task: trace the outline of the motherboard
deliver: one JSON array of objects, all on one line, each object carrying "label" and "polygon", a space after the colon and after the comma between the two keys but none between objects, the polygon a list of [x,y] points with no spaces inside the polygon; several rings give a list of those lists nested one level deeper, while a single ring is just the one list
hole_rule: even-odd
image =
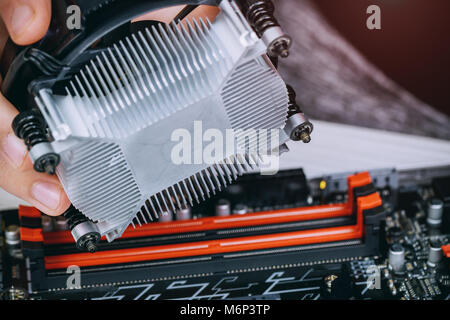
[{"label": "motherboard", "polygon": [[400,172],[390,169],[353,173],[342,173],[308,180],[301,169],[283,171],[271,176],[248,174],[201,204],[181,210],[167,210],[158,222],[146,223],[138,221],[129,227],[122,238],[110,243],[103,238],[96,253],[81,252],[75,247],[64,217],[48,217],[30,206],[1,213],[1,234],[0,287],[2,299],[50,299],[141,300],[172,299],[296,300],[339,299],[450,300],[450,167]]}]

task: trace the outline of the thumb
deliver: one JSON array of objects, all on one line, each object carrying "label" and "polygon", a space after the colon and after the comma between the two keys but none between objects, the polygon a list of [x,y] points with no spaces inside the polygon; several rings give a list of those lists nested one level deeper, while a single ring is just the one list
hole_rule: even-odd
[{"label": "thumb", "polygon": [[0,13],[3,20],[13,41],[19,45],[27,45],[35,42],[41,39],[46,33],[50,23],[51,15],[51,4],[50,0],[0,0]]}]

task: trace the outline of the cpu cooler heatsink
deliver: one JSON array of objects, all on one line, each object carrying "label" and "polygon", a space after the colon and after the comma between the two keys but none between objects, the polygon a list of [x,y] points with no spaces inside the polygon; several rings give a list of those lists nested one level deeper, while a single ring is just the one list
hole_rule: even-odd
[{"label": "cpu cooler heatsink", "polygon": [[[264,159],[264,154],[279,153],[280,148],[290,137],[283,130],[286,123],[289,101],[286,86],[266,55],[267,46],[251,28],[234,2],[222,1],[220,5],[221,11],[213,23],[200,19],[177,24],[159,24],[133,34],[100,53],[76,73],[65,88],[66,94],[57,94],[50,89],[40,89],[35,100],[48,125],[53,141],[44,147],[49,148],[62,158],[57,173],[72,204],[95,224],[101,234],[111,241],[121,235],[128,226],[157,220],[159,216],[170,210],[177,210],[203,200],[224,187],[245,172],[258,169]],[[204,133],[208,129],[219,130],[225,137],[227,129],[242,130],[234,138],[232,151],[225,151],[222,158],[212,163],[177,164],[171,159],[174,145],[173,133],[181,129],[194,135],[195,126],[200,122]],[[260,131],[276,132],[265,137],[264,143],[260,142]],[[191,150],[193,154],[202,150],[193,143]],[[254,135],[243,134],[246,129],[253,129]]]}]

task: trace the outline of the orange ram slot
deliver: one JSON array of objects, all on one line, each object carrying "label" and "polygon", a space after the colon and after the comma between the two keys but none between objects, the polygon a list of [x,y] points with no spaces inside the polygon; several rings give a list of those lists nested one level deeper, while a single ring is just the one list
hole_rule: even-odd
[{"label": "orange ram slot", "polygon": [[[353,189],[357,187],[363,186],[371,183],[371,178],[368,172],[363,172],[348,177],[348,202],[341,204],[334,204],[297,208],[251,213],[244,216],[218,217],[208,217],[187,221],[181,221],[154,223],[147,224],[137,228],[128,227],[121,238],[133,238],[168,234],[185,233],[201,231],[234,228],[258,225],[282,223],[309,220],[313,220],[345,216],[353,214]],[[69,231],[58,231],[52,232],[44,233],[44,244],[50,245],[57,244],[72,243],[73,239]]]},{"label": "orange ram slot", "polygon": [[260,236],[252,236],[227,239],[157,246],[138,248],[104,251],[93,253],[80,253],[45,257],[45,266],[47,270],[67,268],[70,265],[74,264],[82,267],[135,262],[205,255],[244,251],[268,249],[271,248],[304,245],[310,244],[341,241],[362,238],[363,234],[363,211],[369,209],[382,205],[381,197],[376,193],[371,195],[358,198],[357,203],[357,220],[356,225],[326,228],[302,231],[282,233]]},{"label": "orange ram slot", "polygon": [[37,209],[33,207],[23,206],[24,205],[19,205],[18,214],[19,214],[19,218],[25,217],[30,218],[40,218],[41,216],[41,212]]},{"label": "orange ram slot", "polygon": [[[326,205],[287,209],[250,213],[245,215],[224,217],[208,217],[185,221],[179,221],[155,223],[146,224],[141,227],[128,227],[121,238],[133,238],[169,234],[184,233],[211,230],[232,228],[289,222],[330,218],[351,215],[352,213],[345,204],[337,204],[332,205]],[[44,244],[50,245],[55,244],[71,243],[74,241],[69,231],[56,231],[54,232],[48,232],[44,233]]]},{"label": "orange ram slot", "polygon": [[20,230],[21,240],[25,241],[34,242],[42,242],[43,240],[43,234],[42,229],[35,229],[23,227],[20,227]]},{"label": "orange ram slot", "polygon": [[448,258],[450,258],[450,244],[446,245],[443,245],[442,248],[444,255]]},{"label": "orange ram slot", "polygon": [[[353,189],[357,187],[363,186],[371,183],[371,178],[368,172],[362,172],[348,177],[348,202],[341,204],[334,204],[297,208],[251,213],[244,216],[218,217],[207,217],[194,220],[153,223],[148,224],[134,228],[130,226],[124,233],[121,238],[134,238],[169,234],[184,233],[213,230],[271,224],[322,219],[346,216],[353,214]],[[57,231],[44,233],[44,244],[49,245],[71,243],[74,241],[69,231]],[[102,240],[106,240],[103,236]]]},{"label": "orange ram slot", "polygon": [[304,231],[276,234],[265,236],[241,237],[243,238],[197,242],[182,244],[158,246],[118,250],[103,251],[92,254],[84,253],[45,257],[45,266],[47,270],[54,269],[62,269],[74,264],[81,267],[135,262],[192,256],[207,255],[239,251],[254,250],[297,245],[346,240],[353,239],[361,237],[361,230],[354,226],[344,227],[329,228],[321,230]]}]

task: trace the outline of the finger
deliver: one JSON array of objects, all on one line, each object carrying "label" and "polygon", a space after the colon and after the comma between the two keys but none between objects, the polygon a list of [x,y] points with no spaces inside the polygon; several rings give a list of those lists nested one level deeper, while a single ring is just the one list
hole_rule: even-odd
[{"label": "finger", "polygon": [[[168,23],[172,22],[172,21],[185,6],[183,5],[174,6],[158,10],[150,12],[141,16],[133,21],[152,20]],[[201,5],[192,12],[186,17],[189,19],[203,17],[203,18],[208,17],[212,22],[220,10],[217,6],[211,6]]]},{"label": "finger", "polygon": [[0,150],[3,154],[9,163],[9,165],[17,169],[25,171],[32,168],[32,164],[31,160],[27,155],[27,149],[23,141],[16,137],[13,132],[11,124],[14,118],[18,113],[18,112],[4,96],[0,94],[0,137],[1,141],[0,146]]},{"label": "finger", "polygon": [[11,166],[4,160],[0,158],[0,187],[12,194],[26,201],[41,211],[49,215],[59,215],[66,211],[70,204],[70,203],[61,185],[56,177],[36,172],[32,169],[25,171],[21,171]]},{"label": "finger", "polygon": [[41,39],[46,33],[50,23],[51,15],[51,4],[50,0],[0,0],[0,14],[13,41],[20,45],[27,45],[35,42]]},{"label": "finger", "polygon": [[219,12],[220,10],[218,7],[214,6],[201,5],[196,9],[186,16],[186,19],[190,20],[195,19],[201,18],[205,19],[206,17],[210,20],[213,21]]},{"label": "finger", "polygon": [[[8,33],[4,24],[2,20],[0,18],[0,56],[1,56],[6,43],[8,38]],[[1,82],[1,78],[0,80]]]},{"label": "finger", "polygon": [[52,215],[57,215],[63,213],[68,207],[70,203],[61,185],[56,177],[34,171],[25,146],[22,140],[18,139],[13,133],[11,127],[11,123],[17,112],[11,104],[0,94],[0,187],[4,189],[8,192],[30,203],[43,212]]}]

